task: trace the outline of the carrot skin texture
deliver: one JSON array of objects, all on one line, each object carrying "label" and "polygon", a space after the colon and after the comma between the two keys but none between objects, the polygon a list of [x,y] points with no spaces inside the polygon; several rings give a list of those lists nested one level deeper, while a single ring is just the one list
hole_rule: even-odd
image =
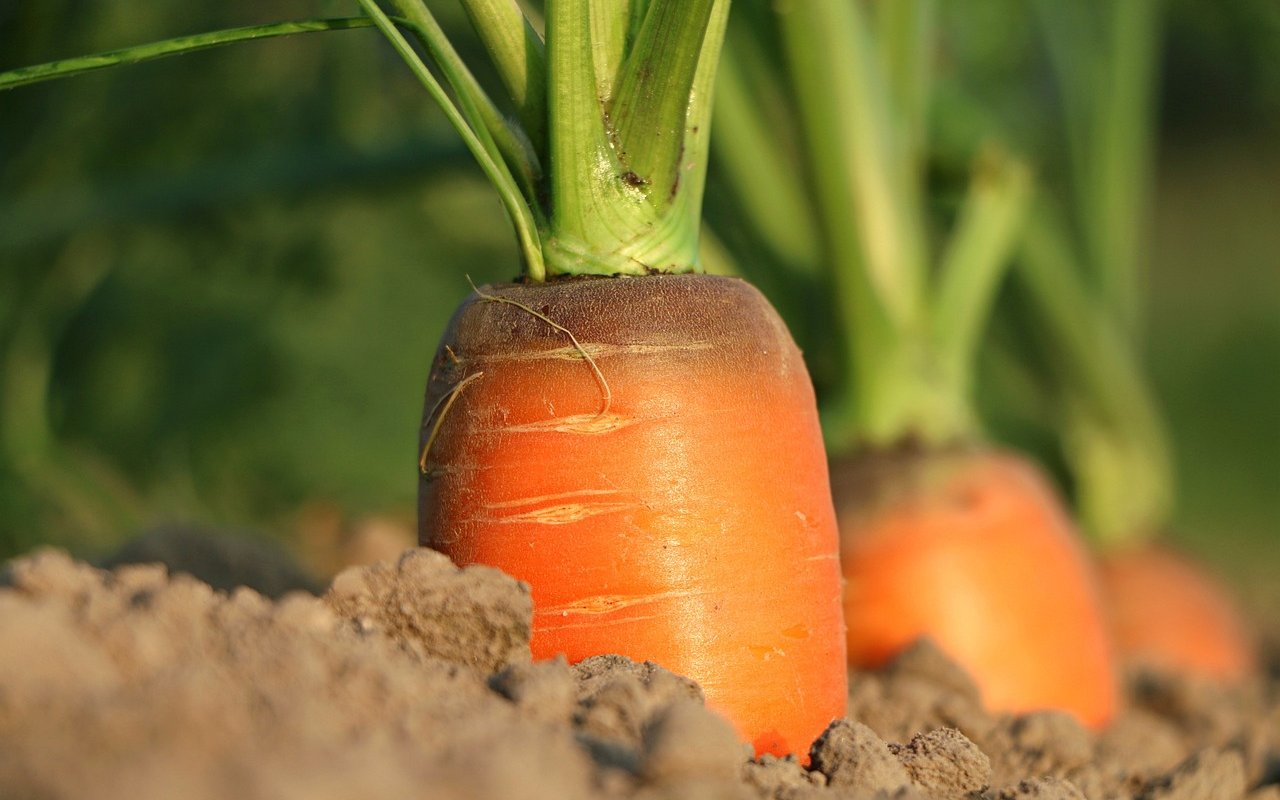
[{"label": "carrot skin texture", "polygon": [[[473,296],[459,309],[442,341],[425,402],[423,442],[438,425],[420,488],[420,540],[462,563],[493,565],[530,584],[535,602],[534,658],[565,654],[572,661],[607,652],[654,662],[700,682],[710,707],[723,713],[759,752],[802,754],[833,719],[844,715],[847,693],[837,533],[813,392],[803,362],[783,323],[760,293],[736,278],[662,275],[484,287],[481,292],[519,302],[528,308]],[[462,379],[483,372],[457,392],[443,420],[430,419]],[[529,308],[573,332],[580,347]],[[591,354],[599,375],[581,353]]]},{"label": "carrot skin texture", "polygon": [[1165,545],[1150,543],[1105,554],[1102,560],[1103,587],[1119,655],[1123,661],[1183,672],[1223,682],[1241,681],[1257,670],[1257,656],[1252,637],[1225,588],[1191,558]]},{"label": "carrot skin texture", "polygon": [[1096,574],[1072,525],[1047,482],[1030,463],[1009,453],[979,450],[920,454],[895,465],[869,490],[864,476],[854,492],[847,476],[836,498],[841,517],[843,571],[847,582],[845,600],[850,664],[865,668],[880,666],[920,637],[928,637],[974,677],[990,710],[1014,713],[1045,709],[1065,710],[1093,728],[1107,724],[1117,709],[1118,697],[1115,662],[1102,608]]}]

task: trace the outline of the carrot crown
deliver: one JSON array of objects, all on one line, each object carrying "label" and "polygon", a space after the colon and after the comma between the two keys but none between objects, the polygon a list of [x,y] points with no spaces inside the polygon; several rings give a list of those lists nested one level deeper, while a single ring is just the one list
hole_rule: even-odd
[{"label": "carrot crown", "polygon": [[[205,33],[0,73],[0,90],[127,63],[135,63],[231,43],[300,33],[377,26],[441,107],[496,190],[517,231],[527,278],[539,282],[556,275],[677,273],[699,271],[698,240],[709,136],[712,89],[730,0],[547,0],[544,39],[515,0],[461,0],[502,81],[514,116],[508,117],[476,80],[422,0],[385,0],[398,16],[389,16],[375,0],[358,0],[367,17],[280,23]],[[406,33],[421,45],[421,53],[406,39]]]},{"label": "carrot crown", "polygon": [[[884,447],[910,440],[937,445],[975,435],[971,377],[978,342],[1030,196],[1030,169],[995,142],[976,156],[971,182],[949,237],[936,247],[927,215],[924,177],[934,3],[922,0],[869,4],[840,0],[780,0],[772,11],[741,9],[731,31],[724,68],[719,130],[731,131],[740,141],[716,140],[721,165],[747,213],[759,220],[758,231],[797,284],[817,283],[839,334],[833,348],[821,339],[816,344],[830,352],[825,376],[824,419],[833,449],[862,445]],[[753,180],[754,165],[787,157],[782,150],[747,152],[763,115],[752,113],[746,85],[759,86],[754,95],[788,110],[769,118],[798,120],[791,162],[766,184]],[[816,219],[798,230],[770,220]],[[763,59],[773,59],[773,70],[750,72]]]}]

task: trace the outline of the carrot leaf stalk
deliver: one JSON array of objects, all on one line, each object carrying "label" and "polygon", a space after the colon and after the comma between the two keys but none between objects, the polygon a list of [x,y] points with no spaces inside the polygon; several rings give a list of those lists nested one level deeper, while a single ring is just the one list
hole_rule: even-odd
[{"label": "carrot leaf stalk", "polygon": [[71,58],[0,72],[0,90],[10,89],[59,78],[70,77],[120,65],[135,64],[241,42],[261,40],[302,33],[368,28],[373,24],[368,18],[353,17],[284,22],[242,27],[179,37],[90,55]]},{"label": "carrot leaf stalk", "polygon": [[517,111],[519,120],[531,144],[540,150],[546,147],[546,60],[545,45],[515,0],[462,0],[462,5],[491,58]]},{"label": "carrot leaf stalk", "polygon": [[972,362],[996,290],[1004,276],[1031,191],[1030,169],[1016,156],[993,145],[978,159],[957,226],[941,248],[932,247],[925,211],[923,178],[929,46],[935,10],[931,2],[880,4],[873,20],[863,5],[835,0],[793,0],[778,5],[782,47],[792,81],[817,203],[842,344],[849,349],[840,356],[846,367],[826,405],[829,439],[836,450],[862,445],[887,448],[904,441],[942,444],[974,438],[977,425],[970,398]]},{"label": "carrot leaf stalk", "polygon": [[728,0],[652,0],[646,3],[595,4],[580,0],[552,0],[546,6],[546,43],[511,0],[472,0],[463,4],[497,68],[520,123],[506,121],[466,68],[421,0],[389,0],[444,77],[445,89],[375,0],[359,2],[443,108],[499,192],[519,235],[528,280],[539,281],[555,276],[699,272],[698,235],[708,144],[712,86],[728,10]]},{"label": "carrot leaf stalk", "polygon": [[1110,545],[1135,542],[1154,535],[1169,522],[1175,495],[1172,453],[1159,408],[1140,364],[1141,238],[1148,202],[1153,133],[1155,53],[1160,23],[1155,2],[1140,0],[1093,10],[1039,3],[1045,39],[1062,91],[1069,141],[1070,202],[1058,207],[1045,200],[1037,203],[1022,243],[1019,276],[1046,338],[1050,381],[1061,402],[1064,454],[1073,475],[1080,516],[1087,531],[1098,541]]},{"label": "carrot leaf stalk", "polygon": [[1172,508],[1174,479],[1170,447],[1158,406],[1145,380],[1133,346],[1119,321],[1107,313],[1084,281],[1085,270],[1057,213],[1042,200],[1030,217],[1021,247],[1018,275],[1047,343],[1053,367],[1049,380],[1055,386],[1065,424],[1063,436],[1064,452],[1075,480],[1078,511],[1086,530],[1098,541],[1115,544],[1152,535],[1167,523]]}]

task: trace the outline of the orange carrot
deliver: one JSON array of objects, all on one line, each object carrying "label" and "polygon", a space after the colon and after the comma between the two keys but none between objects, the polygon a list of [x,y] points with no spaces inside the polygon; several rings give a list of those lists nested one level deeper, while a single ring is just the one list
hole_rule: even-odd
[{"label": "orange carrot", "polygon": [[421,540],[463,564],[491,564],[531,584],[535,606],[533,649],[536,658],[617,653],[658,664],[699,681],[711,707],[725,714],[759,753],[802,753],[833,719],[844,715],[846,688],[835,523],[813,393],[803,361],[780,319],[762,295],[739,279],[690,275],[592,279],[484,287],[463,304],[444,336],[428,389],[423,423],[424,473],[420,494]]},{"label": "orange carrot", "polygon": [[1184,672],[1221,681],[1239,681],[1256,670],[1256,653],[1251,637],[1224,587],[1195,562],[1167,546],[1147,543],[1110,552],[1103,559],[1103,583],[1118,649],[1123,660]]},{"label": "orange carrot", "polygon": [[1092,727],[1104,724],[1115,711],[1117,699],[1111,652],[1091,565],[1058,498],[1031,463],[1007,453],[969,450],[898,455],[836,472],[836,495],[841,521],[843,570],[848,583],[844,602],[850,663],[865,667],[878,667],[919,637],[928,637],[973,676],[989,709],[1014,713],[1045,709],[1064,709]]}]

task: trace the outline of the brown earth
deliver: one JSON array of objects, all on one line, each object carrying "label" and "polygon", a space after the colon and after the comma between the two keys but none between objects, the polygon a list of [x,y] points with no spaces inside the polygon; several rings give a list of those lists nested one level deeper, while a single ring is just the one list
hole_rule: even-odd
[{"label": "brown earth", "polygon": [[703,708],[699,687],[654,665],[604,655],[571,667],[562,661],[531,662],[528,645],[532,606],[525,587],[494,569],[456,567],[429,550],[409,550],[399,560],[342,572],[321,599],[298,591],[273,602],[245,587],[227,594],[158,566],[124,566],[107,573],[48,549],[10,564],[0,587],[0,796],[8,798],[531,798],[776,798],[780,800],[835,798],[1142,798],[1146,800],[1280,800],[1280,683],[1275,670],[1245,686],[1224,688],[1144,672],[1130,676],[1126,713],[1101,735],[1090,734],[1065,714],[994,716],[983,711],[970,678],[924,643],[881,671],[853,676],[848,718],[835,721],[813,748],[809,769],[792,759],[751,758],[725,721]]}]

